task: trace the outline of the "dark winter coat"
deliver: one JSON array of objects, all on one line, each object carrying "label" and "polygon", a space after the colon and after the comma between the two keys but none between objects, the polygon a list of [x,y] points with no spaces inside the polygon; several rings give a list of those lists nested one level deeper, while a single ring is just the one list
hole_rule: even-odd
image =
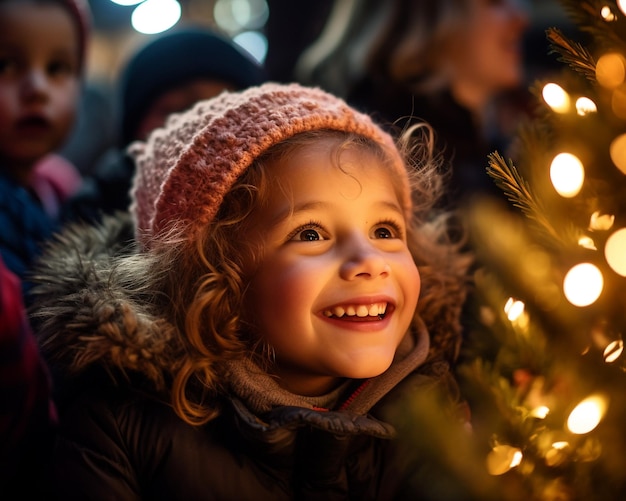
[{"label": "dark winter coat", "polygon": [[[423,477],[428,467],[427,451],[412,450],[410,436],[399,440],[393,418],[430,393],[443,387],[447,372],[446,365],[424,363],[428,344],[426,332],[415,333],[416,347],[384,375],[365,381],[355,381],[336,408],[329,410],[293,405],[279,405],[266,412],[255,412],[251,400],[265,398],[263,382],[248,396],[233,391],[223,398],[221,415],[204,426],[191,426],[179,418],[151,384],[167,372],[169,353],[178,353],[163,331],[163,319],[153,318],[129,297],[120,283],[129,277],[117,277],[114,264],[119,255],[132,251],[120,244],[133,236],[128,224],[108,221],[104,228],[65,234],[63,242],[45,259],[38,302],[34,312],[42,348],[54,372],[61,415],[61,427],[51,473],[52,496],[67,499],[285,500],[290,499],[437,499],[426,487],[420,495],[409,482],[411,477]],[[416,353],[420,356],[418,366],[395,370]]]},{"label": "dark winter coat", "polygon": [[27,292],[30,288],[29,273],[35,261],[41,252],[43,242],[47,241],[58,228],[57,222],[47,214],[43,206],[35,195],[4,173],[0,172],[0,254],[7,268],[21,279],[26,301],[28,300]]}]

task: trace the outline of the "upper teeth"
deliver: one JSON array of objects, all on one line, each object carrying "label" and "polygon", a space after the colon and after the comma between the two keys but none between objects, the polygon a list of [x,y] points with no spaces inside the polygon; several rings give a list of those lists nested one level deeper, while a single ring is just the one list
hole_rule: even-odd
[{"label": "upper teeth", "polygon": [[322,313],[327,317],[336,316],[334,317],[353,316],[362,317],[383,315],[386,311],[387,303],[377,303],[369,305],[350,305],[336,306],[331,309],[326,310]]}]

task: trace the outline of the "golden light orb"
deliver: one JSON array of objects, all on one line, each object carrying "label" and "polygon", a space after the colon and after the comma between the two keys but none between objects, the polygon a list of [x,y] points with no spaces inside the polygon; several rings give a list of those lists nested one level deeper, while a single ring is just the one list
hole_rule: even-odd
[{"label": "golden light orb", "polygon": [[613,162],[616,166],[622,173],[626,174],[626,133],[618,136],[611,142],[610,147],[610,155]]},{"label": "golden light orb", "polygon": [[601,56],[598,60],[596,66],[596,78],[599,84],[608,89],[614,89],[620,86],[625,81],[626,73],[626,65],[623,56],[618,53],[608,53]]},{"label": "golden light orb", "polygon": [[552,110],[558,113],[566,113],[570,107],[570,99],[569,95],[562,87],[555,83],[548,83],[543,87],[542,94],[544,100]]},{"label": "golden light orb", "polygon": [[576,100],[575,107],[578,115],[583,116],[588,114],[597,112],[597,107],[594,101],[589,98],[585,97],[581,97]]},{"label": "golden light orb", "polygon": [[608,402],[606,398],[601,395],[592,395],[579,403],[570,414],[567,421],[567,427],[573,434],[585,434],[590,432],[598,426],[604,416],[608,406]]},{"label": "golden light orb", "polygon": [[606,21],[615,21],[616,17],[611,10],[609,6],[603,6],[600,13],[601,17]]},{"label": "golden light orb", "polygon": [[554,157],[551,164],[550,171],[550,179],[557,193],[565,198],[570,198],[575,196],[579,193],[584,181],[585,175],[585,171],[582,163],[575,155],[568,153],[560,153]]},{"label": "golden light orb", "polygon": [[610,229],[614,225],[615,216],[611,214],[603,214],[599,211],[595,211],[590,217],[589,230],[594,231],[601,231]]},{"label": "golden light orb", "polygon": [[505,305],[504,310],[507,315],[507,317],[510,321],[514,321],[520,317],[524,312],[525,308],[525,304],[521,301],[513,299],[514,298],[509,298]]},{"label": "golden light orb", "polygon": [[595,302],[601,294],[604,284],[604,280],[601,271],[594,265],[590,263],[581,263],[571,268],[567,273],[564,279],[563,285],[563,289],[565,296],[570,303],[576,306],[582,307],[587,306]]},{"label": "golden light orb", "polygon": [[508,445],[496,445],[490,452],[487,457],[487,469],[490,474],[495,476],[504,474],[511,469],[517,466],[521,463],[523,456],[522,452],[519,448]]},{"label": "golden light orb", "polygon": [[619,359],[622,354],[624,349],[624,345],[623,340],[620,339],[613,341],[606,346],[603,353],[604,359],[606,363],[612,363]]},{"label": "golden light orb", "polygon": [[626,228],[622,228],[610,235],[606,242],[604,251],[605,257],[611,269],[621,276],[626,276]]}]

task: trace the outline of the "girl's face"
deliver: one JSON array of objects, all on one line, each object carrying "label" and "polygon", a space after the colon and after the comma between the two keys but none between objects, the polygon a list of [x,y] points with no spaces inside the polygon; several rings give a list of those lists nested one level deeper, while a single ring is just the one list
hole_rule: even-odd
[{"label": "girl's face", "polygon": [[79,70],[79,44],[77,28],[71,16],[61,5],[9,1],[0,2],[0,162],[5,166],[29,167],[40,158],[58,148],[69,134],[74,122],[80,89]]},{"label": "girl's face", "polygon": [[260,337],[276,351],[276,374],[282,386],[296,394],[313,395],[325,393],[341,378],[367,378],[381,374],[390,366],[396,350],[412,320],[420,289],[420,276],[407,246],[405,217],[388,171],[369,153],[350,148],[341,154],[341,168],[331,161],[331,152],[336,141],[327,139],[301,149],[268,167],[272,199],[252,214],[251,244],[260,243],[259,259],[246,296],[246,320],[254,325]]},{"label": "girl's face", "polygon": [[522,0],[470,0],[472,13],[465,27],[465,32],[459,37],[452,59],[456,68],[453,75],[453,79],[483,90],[483,92],[491,93],[514,87],[521,84],[523,80],[522,38],[528,24],[528,18],[521,5]]}]

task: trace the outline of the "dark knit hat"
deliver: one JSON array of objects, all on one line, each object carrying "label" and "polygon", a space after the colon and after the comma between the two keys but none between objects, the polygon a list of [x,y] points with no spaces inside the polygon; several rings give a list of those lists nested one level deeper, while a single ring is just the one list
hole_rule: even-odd
[{"label": "dark knit hat", "polygon": [[229,39],[205,27],[186,27],[160,36],[144,45],[128,62],[121,76],[119,96],[119,110],[121,125],[121,145],[126,146],[133,140],[139,123],[150,106],[163,93],[191,80],[199,78],[207,78],[225,81],[238,90],[263,83],[266,79],[264,68],[244,50]]},{"label": "dark knit hat", "polygon": [[411,209],[411,201],[407,170],[393,139],[368,117],[350,107],[342,100],[319,89],[290,84],[267,83],[241,92],[226,92],[212,99],[201,101],[188,111],[170,116],[164,128],[156,128],[145,142],[135,142],[128,149],[136,164],[136,173],[131,194],[131,212],[135,221],[137,238],[144,247],[149,247],[151,239],[157,237],[174,223],[183,228],[188,239],[193,239],[200,228],[209,224],[216,214],[225,195],[250,165],[270,147],[301,132],[326,129],[357,133],[378,143],[387,151],[400,178],[405,180],[403,203],[407,215]]},{"label": "dark knit hat", "polygon": [[76,22],[78,28],[79,48],[79,58],[81,69],[82,70],[85,66],[88,41],[91,29],[92,18],[90,9],[87,0],[60,0],[58,3],[66,7]]}]

